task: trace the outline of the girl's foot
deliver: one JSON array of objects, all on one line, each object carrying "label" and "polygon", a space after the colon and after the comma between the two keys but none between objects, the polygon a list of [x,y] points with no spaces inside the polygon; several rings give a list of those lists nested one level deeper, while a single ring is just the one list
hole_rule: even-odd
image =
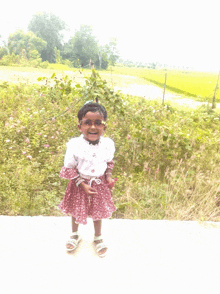
[{"label": "girl's foot", "polygon": [[74,232],[70,237],[70,238],[66,243],[66,247],[67,251],[72,251],[76,249],[78,245],[81,240],[81,238],[78,233],[79,232]]},{"label": "girl's foot", "polygon": [[106,256],[107,250],[108,249],[106,245],[103,242],[102,236],[98,236],[97,238],[95,235],[94,239],[95,247],[96,247],[96,251],[99,257],[104,257]]}]

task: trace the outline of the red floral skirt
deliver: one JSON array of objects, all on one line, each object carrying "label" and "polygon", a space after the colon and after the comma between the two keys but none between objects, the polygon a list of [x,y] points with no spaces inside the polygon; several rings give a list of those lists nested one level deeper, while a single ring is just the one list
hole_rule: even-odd
[{"label": "red floral skirt", "polygon": [[[81,187],[77,187],[74,179],[69,181],[66,191],[65,195],[58,207],[64,213],[72,216],[76,219],[76,223],[81,224],[87,224],[87,217],[91,217],[94,221],[99,220],[106,218],[110,218],[112,214],[116,209],[112,200],[111,190],[109,189],[108,184],[104,176],[99,177],[102,183],[98,184],[93,180],[91,186],[97,190],[98,194],[91,196],[87,195]],[[84,181],[88,184],[90,182],[87,180]]]}]

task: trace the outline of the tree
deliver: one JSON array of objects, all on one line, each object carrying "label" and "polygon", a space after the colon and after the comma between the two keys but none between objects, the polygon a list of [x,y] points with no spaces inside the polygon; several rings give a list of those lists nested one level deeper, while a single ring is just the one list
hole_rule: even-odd
[{"label": "tree", "polygon": [[105,46],[105,51],[107,55],[108,59],[110,65],[114,66],[119,57],[119,53],[117,49],[117,39],[115,38],[111,38],[109,44]]},{"label": "tree", "polygon": [[55,46],[54,52],[55,50],[55,57],[56,63],[60,64],[62,61],[62,59],[60,55],[60,50],[58,50]]},{"label": "tree", "polygon": [[95,66],[101,69],[107,69],[108,65],[108,61],[107,54],[105,50],[105,47],[103,46],[98,46],[98,52],[95,63]]},{"label": "tree", "polygon": [[4,55],[8,55],[9,53],[9,51],[6,43],[3,39],[1,35],[0,36],[0,60]]},{"label": "tree", "polygon": [[14,33],[9,35],[8,42],[9,53],[14,53],[17,55],[24,54],[24,52],[26,52],[28,59],[30,56],[30,52],[34,50],[35,50],[39,53],[40,53],[45,49],[47,44],[45,41],[38,37],[32,32],[30,32],[24,33],[23,30],[18,30]]},{"label": "tree", "polygon": [[7,48],[5,47],[0,47],[0,59],[5,55],[9,54],[8,53]]},{"label": "tree", "polygon": [[64,21],[62,20],[57,16],[51,13],[48,13],[45,12],[34,15],[30,22],[28,26],[28,29],[33,32],[39,37],[43,39],[43,40],[47,42],[47,47],[43,50],[41,54],[43,61],[47,60],[50,62],[55,62],[55,46],[59,51],[62,48],[63,36],[60,32],[67,29],[67,27]]},{"label": "tree", "polygon": [[95,63],[98,57],[98,44],[95,36],[93,36],[93,31],[91,26],[87,25],[81,25],[79,30],[75,33],[74,37],[71,38],[67,44],[65,44],[64,49],[62,53],[62,57],[65,58],[69,59],[71,61],[79,60],[80,64],[84,66],[84,67],[88,67],[90,63],[90,59]]}]

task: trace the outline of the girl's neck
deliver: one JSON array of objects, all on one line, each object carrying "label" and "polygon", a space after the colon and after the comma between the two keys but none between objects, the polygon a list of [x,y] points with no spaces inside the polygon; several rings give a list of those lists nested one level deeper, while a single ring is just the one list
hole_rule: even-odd
[{"label": "girl's neck", "polygon": [[85,141],[86,140],[89,144],[93,145],[97,145],[100,141],[100,137],[99,139],[95,141],[91,141],[86,139],[83,137]]},{"label": "girl's neck", "polygon": [[98,144],[100,140],[99,139],[95,141],[89,141],[88,140],[89,144],[93,145],[97,145]]},{"label": "girl's neck", "polygon": [[82,133],[81,137],[82,136],[84,140],[88,142],[89,144],[93,145],[97,145],[100,141],[101,137],[99,137],[99,139],[95,141],[91,141],[86,139],[83,135]]}]

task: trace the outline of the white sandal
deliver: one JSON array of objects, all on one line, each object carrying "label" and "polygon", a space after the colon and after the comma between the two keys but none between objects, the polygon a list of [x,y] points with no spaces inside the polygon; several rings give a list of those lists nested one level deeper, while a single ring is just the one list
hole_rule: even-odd
[{"label": "white sandal", "polygon": [[95,244],[95,241],[102,240],[103,240],[102,236],[97,236],[99,237],[94,236],[94,243],[96,248],[96,251],[99,257],[105,257],[107,253],[107,252],[100,254],[99,253],[101,250],[105,248],[108,249],[107,245],[106,245],[102,242],[97,244],[96,242]]},{"label": "white sandal", "polygon": [[[66,242],[66,246],[69,245],[73,246],[73,248],[66,248],[66,250],[70,252],[70,251],[74,251],[75,250],[82,239],[80,235],[79,236],[78,232],[74,232],[70,237],[70,239]],[[72,237],[77,236],[79,237],[76,239]]]}]

